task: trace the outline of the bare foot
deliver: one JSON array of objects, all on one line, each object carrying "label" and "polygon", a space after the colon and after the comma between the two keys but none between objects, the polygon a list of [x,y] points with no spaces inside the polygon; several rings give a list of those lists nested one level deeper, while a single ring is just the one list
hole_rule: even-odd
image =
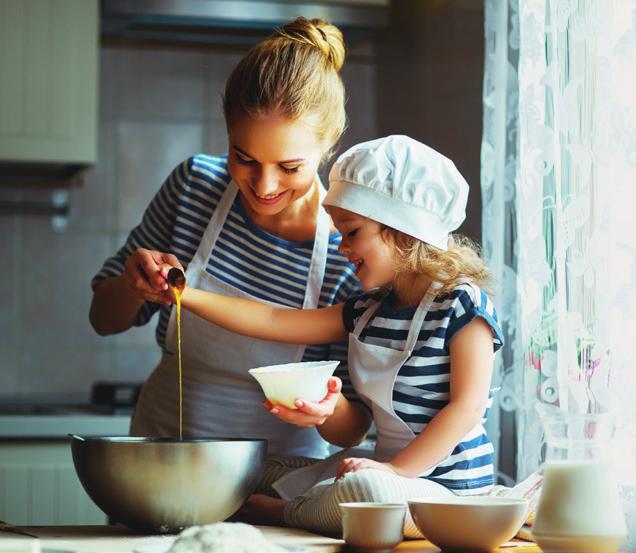
[{"label": "bare foot", "polygon": [[281,526],[285,525],[283,513],[286,501],[282,499],[276,498],[261,494],[252,494],[246,501],[240,509],[231,518],[232,521],[238,521],[253,524]]}]

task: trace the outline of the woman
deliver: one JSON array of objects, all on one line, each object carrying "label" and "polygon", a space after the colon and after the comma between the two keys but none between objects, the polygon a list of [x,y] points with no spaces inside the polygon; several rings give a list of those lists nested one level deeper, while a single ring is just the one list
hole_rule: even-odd
[{"label": "woman", "polygon": [[[298,18],[250,50],[227,80],[223,103],[229,139],[229,154],[220,156],[198,155],[182,163],[170,175],[148,207],[140,225],[133,229],[123,247],[107,261],[93,281],[94,294],[89,319],[99,334],[115,334],[145,323],[159,310],[156,337],[163,350],[162,359],[142,389],[131,426],[132,435],[179,436],[179,410],[175,315],[167,293],[166,266],[185,267],[189,286],[294,308],[324,306],[343,300],[358,287],[353,268],[337,250],[341,239],[320,204],[324,191],[316,172],[345,128],[344,89],[339,74],[344,58],[342,35],[337,28],[322,21]],[[182,318],[183,371],[183,433],[185,437],[202,436],[265,437],[269,442],[269,454],[317,458],[325,455],[325,444],[314,426],[289,425],[262,410],[262,392],[247,370],[253,367],[304,360],[343,359],[338,373],[345,393],[355,399],[346,371],[346,345],[316,347],[292,346],[247,338],[224,330],[186,312]],[[313,422],[322,405],[306,403],[293,420],[300,425],[306,409]],[[341,382],[337,378],[330,381],[330,394],[339,393]]]}]

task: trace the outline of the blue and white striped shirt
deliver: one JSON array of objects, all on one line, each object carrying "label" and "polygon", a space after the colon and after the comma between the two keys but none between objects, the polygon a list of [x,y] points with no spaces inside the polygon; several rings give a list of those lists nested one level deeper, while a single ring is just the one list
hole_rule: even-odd
[{"label": "blue and white striped shirt", "polygon": [[[425,317],[412,355],[399,370],[392,393],[393,407],[396,413],[417,436],[438,412],[450,401],[450,342],[453,336],[476,317],[482,317],[491,327],[493,335],[493,347],[496,352],[503,344],[502,333],[493,304],[486,294],[478,286],[463,283],[449,293],[436,297]],[[423,475],[443,485],[458,494],[479,494],[493,485],[493,448],[481,423],[468,433],[453,450],[449,456]],[[388,293],[359,337],[362,342],[403,351],[416,307],[394,308],[394,294]],[[343,316],[345,326],[351,333],[358,319],[371,304],[378,300],[378,293],[373,291],[350,298],[345,304]],[[488,408],[483,419],[482,424],[488,413]]]},{"label": "blue and white striped shirt", "polygon": [[[174,169],[147,208],[141,223],[132,230],[122,248],[112,257],[108,258],[92,281],[93,288],[105,278],[123,274],[125,260],[139,247],[175,254],[185,268],[192,259],[215,208],[231,179],[227,170],[227,156],[197,155],[185,161]],[[275,236],[254,225],[245,214],[237,195],[206,267],[207,272],[224,282],[257,298],[295,308],[302,308],[314,242],[292,242]],[[354,273],[355,268],[338,250],[342,235],[334,231],[329,237],[328,256],[319,302],[320,307],[342,302],[360,288]],[[343,380],[343,391],[349,398],[355,399],[348,375],[346,358],[347,342],[307,347],[303,358],[308,361],[332,359],[342,361],[334,374]],[[147,302],[142,307],[134,324],[138,326],[146,324],[158,310],[159,320],[156,329],[156,340],[163,349],[171,307]]]}]

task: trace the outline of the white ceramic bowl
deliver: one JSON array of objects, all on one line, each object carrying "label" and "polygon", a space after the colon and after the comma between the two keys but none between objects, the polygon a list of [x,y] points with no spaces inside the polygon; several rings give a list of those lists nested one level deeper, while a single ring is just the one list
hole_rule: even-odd
[{"label": "white ceramic bowl", "polygon": [[482,496],[459,496],[455,497],[413,499],[408,502],[410,511],[415,523],[426,539],[443,550],[456,550],[480,552],[491,552],[500,545],[510,540],[518,531],[525,521],[528,509],[528,500],[513,498]]},{"label": "white ceramic bowl", "polygon": [[282,405],[292,409],[296,408],[294,401],[299,398],[311,401],[321,401],[328,392],[328,381],[340,361],[318,361],[316,362],[301,362],[255,368],[248,371],[257,380],[268,400],[275,405]]},{"label": "white ceramic bowl", "polygon": [[349,502],[339,504],[342,514],[343,538],[345,542],[349,547],[359,551],[367,551],[377,553],[390,553],[403,539],[403,529],[406,510],[406,504],[379,503],[375,502]]}]

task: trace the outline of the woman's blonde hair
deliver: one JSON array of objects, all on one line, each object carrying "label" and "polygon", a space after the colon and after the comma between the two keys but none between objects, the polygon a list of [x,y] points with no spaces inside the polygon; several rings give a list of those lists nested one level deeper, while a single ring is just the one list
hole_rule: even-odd
[{"label": "woman's blonde hair", "polygon": [[344,86],[339,72],[344,62],[345,52],[343,37],[338,28],[319,19],[308,20],[302,17],[298,18],[272,33],[268,38],[251,48],[234,69],[227,81],[223,98],[223,107],[227,125],[231,126],[234,117],[242,114],[257,118],[275,112],[294,121],[301,120],[312,127],[318,139],[325,147],[325,153],[333,147],[345,129],[346,123]]},{"label": "woman's blonde hair", "polygon": [[416,300],[423,295],[430,281],[435,281],[441,284],[439,295],[447,293],[459,285],[465,283],[474,283],[490,294],[493,281],[492,273],[481,257],[479,247],[467,237],[457,234],[450,235],[447,252],[436,248],[416,238],[389,227],[384,227],[382,231],[382,239],[393,249],[395,268],[397,275],[394,286],[401,296]]}]

